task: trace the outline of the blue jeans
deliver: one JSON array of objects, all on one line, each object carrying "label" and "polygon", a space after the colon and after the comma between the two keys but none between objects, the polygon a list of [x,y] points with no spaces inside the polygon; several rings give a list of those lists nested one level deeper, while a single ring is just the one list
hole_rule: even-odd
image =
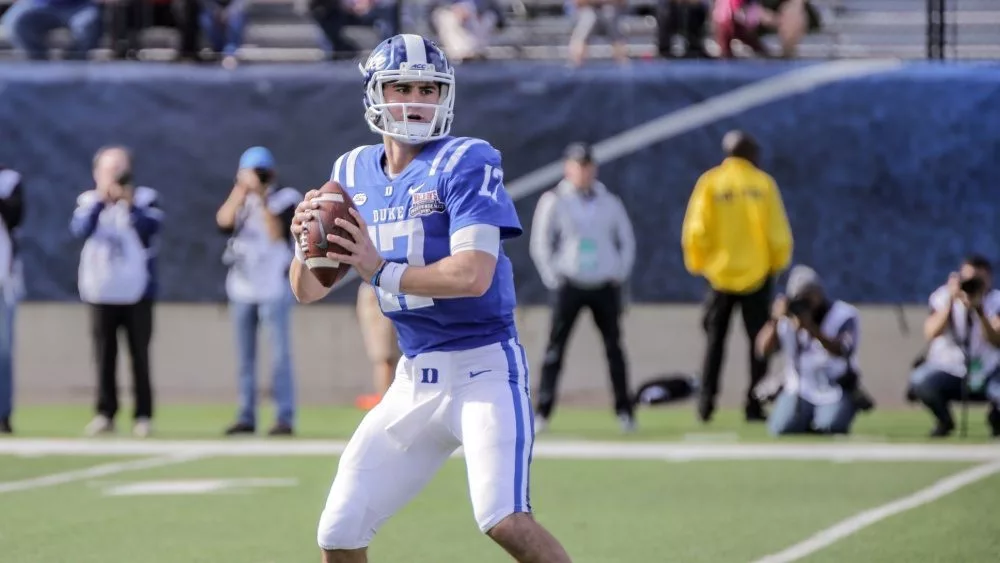
[{"label": "blue jeans", "polygon": [[245,11],[241,8],[228,9],[224,20],[217,19],[212,11],[203,9],[199,17],[201,27],[209,41],[214,52],[229,56],[234,55],[243,42],[243,38],[246,25]]},{"label": "blue jeans", "polygon": [[[950,401],[961,401],[962,387],[962,379],[938,369],[933,365],[925,363],[913,370],[910,377],[910,384],[913,395],[929,409],[940,425],[946,428],[954,428],[954,422],[949,406]],[[986,377],[973,382],[974,386],[969,391],[969,400],[977,402],[989,401],[1000,410],[1000,367]]]},{"label": "blue jeans", "polygon": [[4,15],[1,25],[7,28],[11,43],[17,48],[26,52],[27,56],[33,60],[45,60],[48,52],[47,33],[58,28],[69,28],[74,41],[67,52],[67,59],[85,59],[88,52],[98,46],[102,31],[102,13],[100,7],[92,3],[70,6],[53,6],[37,4],[34,0],[18,0]]},{"label": "blue jeans", "polygon": [[816,405],[791,392],[781,392],[767,421],[768,429],[772,435],[797,434],[816,432],[827,434],[848,434],[857,410],[854,404],[846,394],[836,403]]},{"label": "blue jeans", "polygon": [[277,410],[277,423],[294,427],[295,403],[290,329],[292,302],[290,293],[274,301],[262,303],[252,303],[230,302],[229,306],[236,336],[240,401],[239,405],[238,422],[256,426],[257,375],[256,370],[258,326],[265,324],[271,347],[272,375],[272,394]]},{"label": "blue jeans", "polygon": [[8,418],[12,415],[13,405],[14,383],[13,363],[16,303],[9,303],[0,296],[0,419]]}]

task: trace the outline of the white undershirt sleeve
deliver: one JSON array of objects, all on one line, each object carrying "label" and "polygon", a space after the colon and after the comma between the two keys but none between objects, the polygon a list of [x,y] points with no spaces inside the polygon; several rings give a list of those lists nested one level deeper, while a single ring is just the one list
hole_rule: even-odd
[{"label": "white undershirt sleeve", "polygon": [[450,238],[450,244],[451,256],[463,251],[476,250],[488,253],[497,258],[500,250],[500,230],[497,226],[482,224],[474,224],[462,228],[453,233]]}]

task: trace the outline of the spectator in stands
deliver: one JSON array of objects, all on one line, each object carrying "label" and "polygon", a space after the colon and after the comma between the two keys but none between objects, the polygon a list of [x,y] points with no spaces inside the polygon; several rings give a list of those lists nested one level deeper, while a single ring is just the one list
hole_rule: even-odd
[{"label": "spectator in stands", "polygon": [[144,438],[150,434],[153,409],[149,351],[153,329],[153,306],[157,290],[155,261],[156,243],[162,219],[157,192],[147,186],[134,187],[131,155],[125,147],[113,146],[100,149],[95,156],[93,173],[96,188],[79,195],[70,228],[76,237],[85,240],[80,259],[78,282],[81,299],[90,305],[92,329],[98,376],[97,414],[84,431],[89,435],[112,433],[118,407],[116,374],[119,329],[125,330],[132,365],[134,402],[133,435]]},{"label": "spectator in stands", "polygon": [[90,51],[98,46],[102,31],[102,13],[98,4],[92,0],[17,0],[13,6],[5,13],[0,24],[5,28],[10,41],[16,48],[22,51],[32,60],[44,60],[48,58],[48,33],[59,28],[68,28],[72,38],[72,42],[65,54],[66,59],[85,60]]},{"label": "spectator in stands", "polygon": [[531,228],[530,253],[543,282],[554,294],[551,327],[542,368],[535,422],[536,432],[542,432],[550,420],[556,403],[558,380],[569,338],[580,311],[585,308],[589,309],[603,339],[614,396],[614,409],[623,430],[630,433],[635,427],[634,411],[628,384],[627,362],[621,341],[620,320],[624,303],[623,287],[631,273],[635,257],[635,243],[632,224],[620,199],[596,179],[597,167],[589,144],[577,143],[567,147],[564,179],[553,189],[542,195],[536,208]]},{"label": "spectator in stands", "polygon": [[731,42],[735,39],[740,41],[762,56],[771,56],[759,38],[770,33],[777,33],[781,44],[782,57],[791,58],[795,56],[798,45],[808,31],[819,29],[821,24],[818,11],[806,0],[716,0],[713,16],[717,41],[720,46],[720,58],[729,58],[733,56]]},{"label": "spectator in stands", "polygon": [[368,411],[379,402],[394,380],[396,365],[401,355],[398,344],[398,339],[393,324],[381,311],[377,295],[370,284],[362,282],[359,286],[356,310],[366,352],[373,368],[373,382],[377,393],[370,395],[361,395],[356,402],[358,407]]},{"label": "spectator in stands", "polygon": [[714,412],[729,325],[734,308],[739,304],[750,345],[750,383],[747,388],[745,406],[746,421],[764,421],[766,416],[754,390],[767,374],[767,361],[753,353],[753,343],[769,317],[772,278],[788,267],[792,252],[792,235],[778,188],[773,178],[758,168],[759,147],[751,136],[741,131],[731,131],[723,137],[723,147],[726,157],[723,163],[702,175],[693,190],[682,226],[682,244],[685,266],[690,273],[706,277],[710,287],[702,323],[707,339],[702,374],[702,382],[698,413],[702,421],[709,422]]},{"label": "spectator in stands", "polygon": [[400,18],[398,0],[296,0],[297,11],[308,11],[323,33],[323,47],[329,57],[335,59],[353,58],[361,51],[360,47],[353,41],[344,35],[344,29],[349,26],[372,26],[378,33],[380,41],[398,34],[400,27]]},{"label": "spectator in stands", "polygon": [[622,20],[627,8],[627,0],[572,0],[572,3],[567,3],[567,12],[575,20],[569,43],[570,61],[571,66],[580,66],[586,57],[588,40],[595,31],[601,31],[612,43],[613,55],[616,61],[625,64],[628,60],[628,54]]},{"label": "spectator in stands", "polygon": [[242,44],[246,21],[245,8],[248,0],[206,0],[200,15],[200,23],[205,36],[209,39],[213,52],[222,57],[222,65],[227,68],[234,68],[237,64],[236,52]]},{"label": "spectator in stands", "polygon": [[105,4],[108,13],[106,17],[110,28],[110,37],[113,56],[118,59],[136,59],[141,46],[139,40],[141,31],[152,26],[181,28],[182,14],[175,12],[181,7],[173,0],[117,0]]},{"label": "spectator in stands", "polygon": [[785,297],[780,295],[773,303],[771,317],[757,335],[755,346],[758,356],[766,357],[780,350],[784,355],[785,379],[783,389],[768,420],[768,428],[773,435],[812,433],[833,434],[848,434],[858,408],[871,405],[860,390],[857,357],[859,341],[859,310],[845,302],[828,298],[815,271],[799,264],[790,271]]},{"label": "spectator in stands", "polygon": [[291,311],[294,300],[286,278],[293,255],[293,241],[290,231],[294,209],[303,196],[292,187],[278,187],[275,159],[268,149],[259,146],[249,148],[241,155],[234,187],[216,214],[217,226],[230,237],[223,259],[229,267],[226,283],[226,289],[236,339],[240,401],[236,422],[224,431],[228,435],[252,434],[256,432],[257,377],[256,370],[258,326],[262,323],[266,325],[271,347],[272,377],[272,392],[277,408],[277,420],[268,433],[273,436],[293,434],[295,410],[294,380],[291,347]]},{"label": "spectator in stands", "polygon": [[14,381],[14,348],[15,314],[17,304],[24,295],[24,285],[16,231],[22,223],[24,213],[22,177],[18,172],[0,165],[0,434],[8,434],[13,432],[11,420],[13,409]]},{"label": "spectator in stands", "polygon": [[486,58],[486,51],[492,34],[502,21],[501,9],[494,0],[442,0],[433,3],[430,10],[431,16],[430,20],[433,31],[440,39],[441,46],[452,63],[475,60],[482,60]]},{"label": "spectator in stands", "polygon": [[931,312],[924,325],[924,334],[929,343],[924,357],[920,358],[910,377],[911,394],[928,408],[937,422],[930,435],[934,437],[944,437],[950,435],[955,425],[948,405],[953,401],[960,401],[963,395],[963,385],[967,385],[968,399],[975,401],[990,401],[988,421],[994,437],[1000,436],[1000,290],[993,288],[992,265],[983,256],[971,256],[963,262],[958,272],[950,274],[947,282],[932,293],[929,299]]},{"label": "spectator in stands", "polygon": [[685,45],[684,56],[694,58],[710,58],[704,46],[705,31],[709,8],[707,0],[658,0],[656,17],[658,29],[658,51],[661,56],[667,58],[673,58],[672,42],[675,36],[679,35],[684,39]]}]

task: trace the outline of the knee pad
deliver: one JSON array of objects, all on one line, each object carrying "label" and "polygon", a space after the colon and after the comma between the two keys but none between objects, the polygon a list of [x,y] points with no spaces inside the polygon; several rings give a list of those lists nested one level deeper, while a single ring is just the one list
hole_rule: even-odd
[{"label": "knee pad", "polygon": [[369,522],[368,503],[363,499],[351,498],[343,492],[343,487],[335,482],[319,520],[317,532],[317,542],[320,548],[327,550],[344,549],[342,550],[360,549],[368,546],[374,533],[374,526]]}]

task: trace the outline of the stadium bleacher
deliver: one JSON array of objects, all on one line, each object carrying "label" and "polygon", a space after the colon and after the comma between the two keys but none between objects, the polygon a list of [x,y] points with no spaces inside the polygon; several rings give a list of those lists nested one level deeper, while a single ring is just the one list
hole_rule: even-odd
[{"label": "stadium bleacher", "polygon": [[[806,37],[800,46],[799,56],[803,58],[892,57],[911,59],[926,57],[927,17],[926,2],[918,0],[811,0],[822,14],[822,28]],[[507,25],[494,36],[488,56],[495,58],[560,59],[566,57],[571,23],[563,13],[563,0],[501,0],[505,8]],[[294,0],[250,0],[249,21],[241,57],[246,60],[305,61],[322,59],[322,52],[318,47],[319,32],[308,16],[296,10]],[[963,0],[949,4],[948,52],[949,58],[980,59],[1000,57],[1000,3],[995,0]],[[656,22],[653,14],[656,0],[632,0],[626,21],[630,55],[640,58],[656,56]],[[151,28],[142,33],[142,58],[165,59],[172,57],[178,39],[176,30],[168,28]],[[402,0],[403,30],[432,35],[426,23],[428,0]],[[371,47],[378,41],[373,29],[350,28],[347,33],[361,45]],[[611,57],[610,45],[598,36],[591,47],[591,58]],[[11,58],[14,52],[0,30],[0,58]],[[53,42],[56,48],[66,43],[66,32],[54,32]],[[706,47],[711,54],[718,51],[710,35]],[[93,58],[108,58],[109,50],[100,49]],[[776,38],[770,35],[764,41],[776,49]],[[1,6],[11,0],[0,0]]]}]

